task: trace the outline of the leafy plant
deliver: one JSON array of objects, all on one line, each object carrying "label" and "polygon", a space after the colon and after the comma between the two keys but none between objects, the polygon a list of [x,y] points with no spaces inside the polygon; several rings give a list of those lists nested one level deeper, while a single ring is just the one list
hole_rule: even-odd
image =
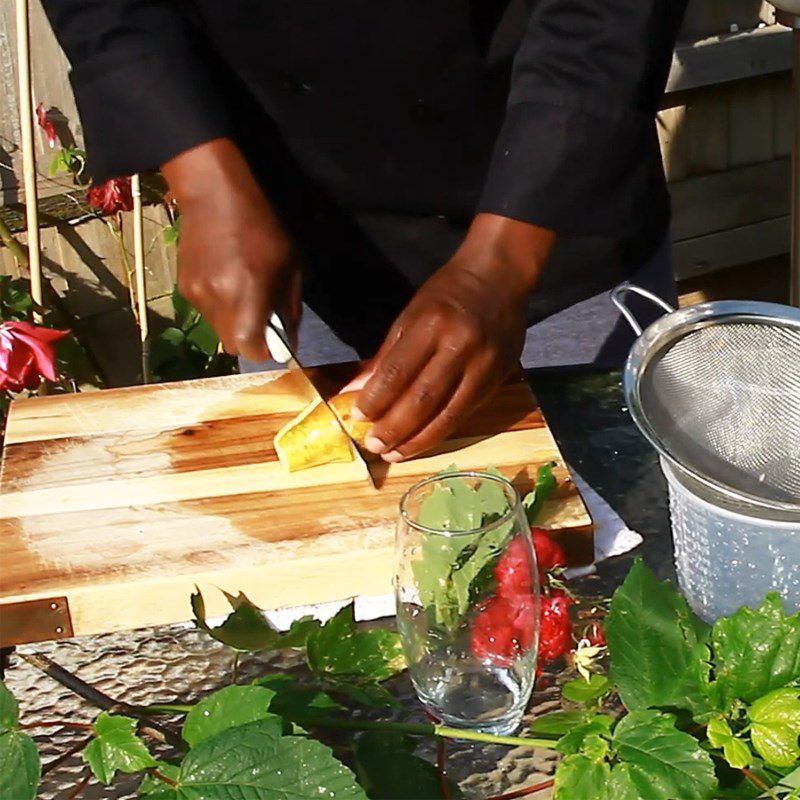
[{"label": "leafy plant", "polygon": [[48,173],[51,177],[63,173],[68,173],[72,175],[76,183],[82,184],[87,182],[84,175],[84,171],[86,166],[86,153],[84,149],[73,147],[62,147],[56,151],[48,166]]},{"label": "leafy plant", "polygon": [[[710,800],[722,792],[728,797],[782,796],[771,789],[780,786],[784,769],[800,767],[800,650],[800,613],[787,616],[777,595],[771,592],[758,609],[742,608],[730,617],[720,619],[710,628],[700,621],[668,582],[659,582],[643,562],[637,561],[613,598],[605,627],[611,661],[611,682],[627,711],[611,726],[604,714],[582,719],[558,740],[555,747],[569,754],[556,773],[556,799],[645,798],[649,800]],[[571,685],[564,695],[584,700]]]},{"label": "leafy plant", "polygon": [[259,651],[292,648],[306,650],[306,663],[317,680],[317,688],[344,695],[361,704],[381,706],[394,704],[392,696],[379,683],[406,669],[399,636],[396,631],[380,628],[362,631],[357,628],[352,604],[347,605],[323,625],[309,616],[295,621],[287,632],[281,633],[272,627],[260,611],[241,592],[237,597],[225,593],[233,610],[218,628],[210,628],[205,619],[205,604],[199,590],[191,599],[196,624],[219,641],[239,651]]},{"label": "leafy plant", "polygon": [[172,293],[172,302],[175,315],[175,325],[167,328],[151,341],[150,361],[154,376],[157,380],[172,381],[229,374],[235,371],[237,361],[222,350],[219,338],[210,324],[180,293],[176,286]]},{"label": "leafy plant", "polygon": [[17,702],[4,683],[0,682],[0,797],[18,800],[35,800],[41,773],[41,763],[37,747],[32,739],[19,729],[19,712]]},{"label": "leafy plant", "polygon": [[[305,649],[309,675],[303,683],[284,673],[267,674],[246,685],[229,685],[190,705],[118,706],[122,713],[102,712],[91,727],[93,737],[82,756],[98,780],[111,784],[117,772],[142,773],[139,795],[150,800],[230,800],[309,800],[325,796],[345,800],[440,800],[459,796],[434,766],[415,754],[415,736],[460,737],[497,744],[551,748],[564,755],[554,778],[555,800],[702,800],[760,798],[800,800],[800,660],[794,645],[800,614],[787,615],[776,595],[770,593],[757,609],[742,609],[708,627],[698,620],[671,586],[660,581],[638,560],[613,598],[605,628],[612,667],[610,677],[594,673],[563,684],[564,701],[575,706],[536,719],[527,737],[506,737],[430,724],[365,720],[351,711],[352,705],[391,697],[384,682],[405,667],[396,632],[381,628],[358,628],[349,605],[324,624],[306,617],[287,632],[277,632],[243,594],[227,596],[233,610],[220,626],[208,625],[201,593],[191,597],[198,626],[237,651],[283,648]],[[34,800],[41,765],[34,743],[19,727],[17,703],[0,683],[0,797]],[[179,747],[169,761],[156,758],[145,741],[152,714],[184,714]],[[342,761],[314,736],[327,728],[357,733]],[[69,685],[79,687],[81,682],[73,675]]]}]

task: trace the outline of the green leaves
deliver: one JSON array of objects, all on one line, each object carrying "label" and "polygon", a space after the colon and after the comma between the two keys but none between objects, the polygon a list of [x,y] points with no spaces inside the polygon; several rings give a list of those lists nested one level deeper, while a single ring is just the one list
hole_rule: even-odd
[{"label": "green leaves", "polygon": [[751,723],[751,741],[755,749],[764,759],[768,765],[780,767],[793,766],[800,757],[800,747],[797,742],[800,735],[800,688],[784,688],[772,691],[752,704],[748,712]]},{"label": "green leaves", "polygon": [[611,734],[610,729],[613,721],[610,717],[598,716],[571,731],[559,741],[559,750],[570,753],[556,772],[555,800],[674,800],[712,800],[718,785],[711,759],[692,736],[675,728],[675,716],[652,710],[630,712],[619,721]]},{"label": "green leaves", "polygon": [[202,741],[186,755],[177,777],[177,797],[181,800],[229,800],[233,797],[243,800],[317,800],[324,797],[333,800],[367,800],[364,791],[356,782],[354,774],[332,756],[331,750],[317,741],[297,736],[281,736],[281,728],[272,720],[260,720],[231,728]]},{"label": "green leaves", "polygon": [[11,692],[6,686],[4,682],[0,682],[0,735],[16,728],[19,716],[18,705],[16,699]]},{"label": "green leaves", "polygon": [[25,279],[12,277],[0,274],[0,321],[13,320],[26,320],[29,316],[33,309],[33,301],[29,291],[29,284]]},{"label": "green leaves", "polygon": [[315,715],[322,716],[344,708],[325,692],[316,689],[298,687],[293,676],[283,673],[274,673],[254,680],[255,685],[264,687],[272,691],[274,695],[269,705],[269,710],[288,720],[293,721]]},{"label": "green leaves", "polygon": [[162,234],[164,245],[168,247],[175,246],[179,243],[182,216],[178,216],[173,224],[165,227]]},{"label": "green leaves", "polygon": [[196,624],[217,640],[237,650],[248,651],[305,647],[308,666],[326,689],[340,693],[360,704],[378,706],[393,705],[394,699],[379,683],[405,669],[406,664],[398,632],[382,628],[359,631],[356,626],[352,604],[347,605],[324,625],[309,616],[297,620],[285,634],[273,628],[258,609],[241,592],[237,597],[225,593],[233,611],[219,627],[211,628],[205,618],[205,605],[200,591],[190,597]]},{"label": "green leaves", "polygon": [[93,728],[96,737],[84,750],[83,757],[98,780],[107,785],[111,783],[117,770],[126,773],[134,773],[156,765],[156,761],[136,733],[137,720],[123,716],[113,716],[103,711],[95,721]]},{"label": "green leaves", "polygon": [[534,489],[523,499],[523,504],[528,522],[531,526],[535,523],[545,502],[555,490],[558,485],[552,470],[555,463],[554,462],[541,466],[537,471],[537,477]]},{"label": "green leaves", "polygon": [[611,769],[606,761],[597,762],[585,755],[570,755],[559,765],[555,778],[555,800],[608,800]]},{"label": "green leaves", "polygon": [[564,684],[562,688],[562,695],[567,699],[585,705],[592,705],[609,692],[611,687],[609,677],[595,673],[591,675],[588,681],[582,678],[576,678]]},{"label": "green leaves", "polygon": [[378,683],[405,669],[406,664],[399,635],[394,631],[382,628],[359,631],[356,626],[352,603],[342,609],[321,628],[310,634],[307,641],[307,662],[313,673],[332,689],[346,694],[361,703],[369,705],[385,705],[393,703],[391,696]]},{"label": "green leaves", "polygon": [[613,717],[603,714],[592,717],[572,728],[558,740],[555,746],[558,751],[568,755],[577,753],[584,749],[587,738],[594,736],[602,736],[609,737],[614,721]]},{"label": "green leaves", "polygon": [[[439,800],[444,797],[436,768],[430,763],[414,755],[414,742],[408,737],[393,731],[371,731],[360,735],[356,743],[355,753],[356,771],[360,782],[371,800]],[[451,796],[455,796],[455,790],[451,790]]]},{"label": "green leaves", "polygon": [[686,708],[703,704],[702,672],[698,668],[698,645],[702,647],[698,633],[702,631],[702,623],[693,615],[685,601],[668,582],[659,582],[641,560],[637,559],[623,583],[614,594],[605,627],[611,661],[611,679],[615,682],[622,701],[629,710],[671,706]]},{"label": "green leaves", "polygon": [[270,714],[268,710],[275,695],[275,691],[259,686],[244,686],[232,685],[215,692],[198,703],[188,714],[184,723],[182,734],[185,741],[193,747],[202,741],[229,728],[262,719],[274,719],[280,727],[280,720],[274,714]]},{"label": "green leaves", "polygon": [[746,742],[735,736],[727,720],[720,715],[711,719],[708,725],[707,732],[708,740],[713,747],[722,748],[724,757],[731,767],[739,769],[749,766],[753,757]]},{"label": "green leaves", "polygon": [[218,337],[211,325],[188,302],[175,287],[172,298],[175,315],[175,326],[170,327],[154,338],[151,344],[151,362],[155,375],[161,380],[180,380],[232,373],[236,367],[234,359],[220,350]]},{"label": "green leaves", "polygon": [[191,596],[191,604],[196,625],[218,641],[240,651],[257,651],[288,648],[301,648],[305,645],[309,635],[320,628],[320,623],[310,617],[305,617],[295,622],[287,633],[283,634],[272,627],[257,607],[241,592],[236,596],[224,593],[233,610],[220,627],[212,628],[207,624],[204,599],[199,590]]},{"label": "green leaves", "polygon": [[[422,603],[440,626],[449,631],[457,629],[470,604],[475,585],[481,582],[492,563],[499,555],[512,530],[512,523],[507,523],[481,534],[453,536],[431,534],[423,541],[421,558],[412,564]],[[420,506],[419,522],[426,527],[439,531],[469,531],[478,529],[503,517],[509,509],[506,494],[497,482],[489,480],[474,483],[462,478],[453,478],[436,485]],[[457,471],[457,467],[452,466],[442,474]],[[503,475],[495,470],[488,469],[489,474]]]},{"label": "green leaves", "polygon": [[705,800],[713,795],[717,784],[711,759],[700,747],[693,737],[674,728],[674,716],[653,711],[637,711],[629,714],[621,720],[614,731],[613,746],[621,760],[629,765],[626,773],[631,785],[639,791],[642,799],[680,798],[684,800]]},{"label": "green leaves", "polygon": [[556,711],[536,718],[530,727],[531,734],[536,737],[543,736],[562,736],[570,731],[574,727],[587,721],[589,714],[585,711]]},{"label": "green leaves", "polygon": [[758,609],[741,608],[730,617],[721,619],[715,623],[712,633],[717,691],[723,708],[728,707],[736,698],[750,704],[773,689],[784,687],[800,678],[800,613],[787,617],[778,593],[770,592]]},{"label": "green leaves", "polygon": [[0,798],[7,798],[15,800],[35,800],[41,776],[41,763],[36,745],[30,737],[18,729],[18,703],[6,686],[4,682],[0,681]]}]

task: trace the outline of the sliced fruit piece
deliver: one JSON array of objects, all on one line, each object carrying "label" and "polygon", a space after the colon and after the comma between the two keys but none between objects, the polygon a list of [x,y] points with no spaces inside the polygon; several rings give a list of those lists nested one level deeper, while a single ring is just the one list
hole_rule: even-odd
[{"label": "sliced fruit piece", "polygon": [[[279,460],[290,472],[330,463],[349,462],[354,459],[350,441],[343,433],[334,415],[325,403],[318,399],[305,408],[296,418],[285,425],[275,436],[274,444]],[[370,426],[370,422],[358,422],[352,419],[351,413],[356,391],[332,397],[330,404],[350,434],[360,444]]]}]

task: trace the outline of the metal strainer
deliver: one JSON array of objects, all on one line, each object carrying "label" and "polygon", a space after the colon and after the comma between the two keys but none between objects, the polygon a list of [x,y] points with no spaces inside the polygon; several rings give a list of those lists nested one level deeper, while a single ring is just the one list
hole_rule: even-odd
[{"label": "metal strainer", "polygon": [[[766,509],[800,516],[800,309],[769,303],[749,301],[721,301],[704,303],[677,310],[649,291],[627,283],[612,291],[612,300],[639,336],[630,352],[624,372],[624,389],[631,415],[644,435],[688,480],[702,484],[713,503],[715,499],[755,515]],[[623,299],[628,292],[647,298],[669,313],[643,331]]]}]

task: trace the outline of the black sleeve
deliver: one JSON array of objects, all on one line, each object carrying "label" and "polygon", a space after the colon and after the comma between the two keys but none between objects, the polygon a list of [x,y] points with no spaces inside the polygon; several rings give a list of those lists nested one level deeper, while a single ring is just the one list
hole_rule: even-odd
[{"label": "black sleeve", "polygon": [[654,119],[669,71],[672,52],[687,0],[538,0],[529,19],[526,34],[515,58],[506,117],[498,138],[478,210],[528,221],[563,233],[621,238],[636,233],[649,204],[664,203],[666,216],[667,202]]},{"label": "black sleeve", "polygon": [[155,169],[175,155],[205,141],[228,134],[229,123],[225,105],[214,85],[188,19],[174,0],[43,0],[44,10],[71,64],[70,77],[83,127],[88,160],[88,171],[95,181]]}]

